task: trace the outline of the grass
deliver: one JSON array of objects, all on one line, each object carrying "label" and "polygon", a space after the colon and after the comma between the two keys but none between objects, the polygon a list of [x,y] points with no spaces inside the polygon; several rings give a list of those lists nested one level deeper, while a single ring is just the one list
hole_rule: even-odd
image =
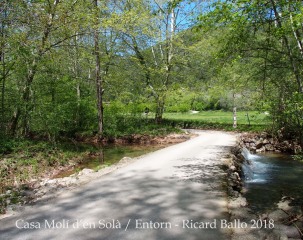
[{"label": "grass", "polygon": [[[200,120],[206,122],[214,123],[229,124],[233,125],[233,114],[232,112],[220,111],[202,111],[204,112],[194,113],[164,113],[164,118],[168,119],[183,120]],[[259,113],[256,111],[252,111],[246,112],[240,111],[242,112],[237,112],[237,120],[238,124],[249,124],[246,113],[247,114],[248,113],[251,124],[252,125],[265,125],[269,123],[269,119],[267,119],[267,115],[263,113]]]},{"label": "grass", "polygon": [[[198,113],[166,113],[163,115],[165,123],[184,128],[196,128],[213,129],[234,130],[233,125],[233,113],[224,111],[203,111]],[[270,120],[269,116],[264,113],[260,113],[256,111],[251,111],[247,112],[241,111],[237,113],[237,130],[242,131],[263,131],[267,129],[270,124]],[[247,113],[250,121],[250,124],[248,120]]]},{"label": "grass", "polygon": [[41,176],[55,168],[69,164],[71,160],[76,161],[87,152],[81,152],[70,149],[64,149],[62,145],[55,146],[49,142],[21,139],[19,140],[11,140],[9,148],[5,148],[6,152],[0,152],[0,194],[6,191],[6,188],[10,186],[26,184],[31,179],[35,179]]}]

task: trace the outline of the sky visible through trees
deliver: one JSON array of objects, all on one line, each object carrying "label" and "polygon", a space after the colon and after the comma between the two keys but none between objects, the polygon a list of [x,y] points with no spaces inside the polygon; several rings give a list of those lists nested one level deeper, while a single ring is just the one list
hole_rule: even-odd
[{"label": "sky visible through trees", "polygon": [[134,125],[141,121],[142,113],[148,108],[157,125],[162,124],[164,112],[179,112],[211,110],[231,111],[233,107],[245,110],[269,111],[273,129],[280,130],[285,138],[293,136],[302,142],[303,136],[302,129],[303,123],[302,88],[303,30],[302,3],[298,1],[236,1],[128,0],[118,1],[78,0],[30,1],[2,0],[0,10],[0,61],[0,99],[1,137],[25,137],[42,136],[52,140],[63,135],[72,135],[85,132],[92,134],[97,132],[100,137],[121,134],[125,128],[131,134]]}]

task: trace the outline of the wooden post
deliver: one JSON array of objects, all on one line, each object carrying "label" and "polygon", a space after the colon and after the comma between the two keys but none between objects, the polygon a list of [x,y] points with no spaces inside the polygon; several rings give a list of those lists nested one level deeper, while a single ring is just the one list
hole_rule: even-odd
[{"label": "wooden post", "polygon": [[251,125],[250,120],[248,112],[246,114],[249,125],[250,127]]},{"label": "wooden post", "polygon": [[233,128],[237,128],[237,118],[236,111],[236,107],[233,107]]}]

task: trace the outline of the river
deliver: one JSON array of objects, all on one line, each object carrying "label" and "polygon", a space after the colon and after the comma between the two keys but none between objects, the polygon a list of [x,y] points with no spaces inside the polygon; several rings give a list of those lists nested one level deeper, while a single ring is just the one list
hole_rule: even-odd
[{"label": "river", "polygon": [[85,168],[93,169],[96,170],[116,163],[120,161],[124,157],[128,157],[132,158],[140,156],[150,152],[156,151],[170,144],[138,145],[135,144],[131,145],[111,145],[103,146],[88,144],[78,144],[74,145],[70,144],[65,144],[65,148],[76,150],[80,152],[83,151],[89,151],[92,153],[85,157],[75,168],[61,172],[52,178],[61,178],[69,176],[74,173],[80,171]]},{"label": "river", "polygon": [[250,154],[245,148],[242,155],[251,163],[249,164],[244,164],[243,168],[245,175],[245,190],[244,197],[246,198],[250,208],[256,212],[262,212],[271,210],[275,208],[277,203],[284,197],[290,198],[293,205],[299,205],[303,203],[303,162],[293,160],[291,155],[274,153],[254,154]]}]

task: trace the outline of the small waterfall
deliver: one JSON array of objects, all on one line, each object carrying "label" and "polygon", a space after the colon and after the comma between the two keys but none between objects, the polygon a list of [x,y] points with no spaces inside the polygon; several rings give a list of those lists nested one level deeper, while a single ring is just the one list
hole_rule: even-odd
[{"label": "small waterfall", "polygon": [[242,166],[243,171],[246,182],[247,181],[253,180],[254,175],[253,166],[253,161],[251,161],[254,157],[255,156],[251,154],[247,148],[243,148],[241,153],[245,160]]},{"label": "small waterfall", "polygon": [[250,152],[248,149],[244,147],[245,148],[243,148],[241,153],[244,158],[249,161],[249,163],[253,164],[254,160],[259,159],[260,157],[260,156],[252,154]]},{"label": "small waterfall", "polygon": [[246,182],[257,182],[262,183],[266,182],[265,177],[264,177],[266,173],[270,167],[270,165],[265,163],[261,162],[261,156],[255,155],[250,153],[248,149],[244,148],[243,148],[241,153],[245,160],[242,166],[242,167]]},{"label": "small waterfall", "polygon": [[248,149],[244,147],[245,148],[243,148],[241,153],[243,157],[247,160],[248,160],[253,156],[249,151]]}]

